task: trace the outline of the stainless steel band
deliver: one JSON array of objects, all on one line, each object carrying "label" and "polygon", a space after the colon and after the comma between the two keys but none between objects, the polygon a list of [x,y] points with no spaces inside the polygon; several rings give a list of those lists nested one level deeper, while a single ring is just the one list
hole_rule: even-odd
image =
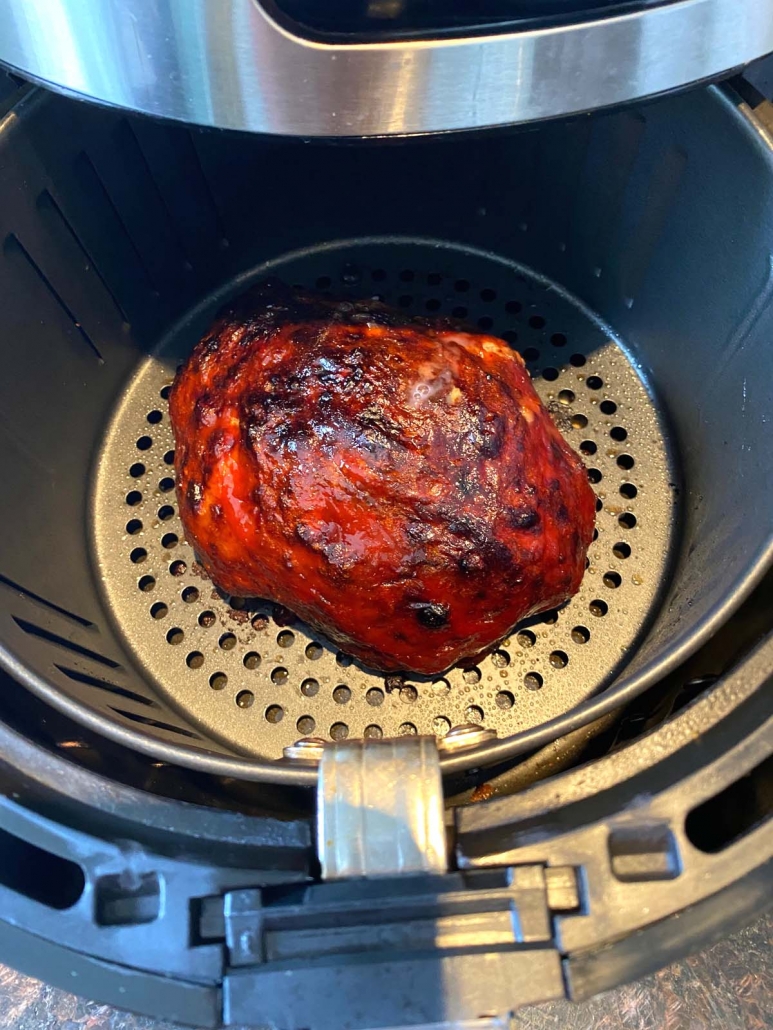
[{"label": "stainless steel band", "polygon": [[277,134],[308,136],[365,136],[438,132],[528,122],[633,100],[722,74],[773,50],[773,0],[679,0],[626,15],[584,23],[492,36],[358,45],[326,45],[296,37],[275,22],[254,0],[0,0],[0,61],[35,80],[105,103],[198,124]]},{"label": "stainless steel band", "polygon": [[443,808],[443,793],[437,747],[434,739],[427,737],[403,737],[387,740],[355,740],[336,743],[325,748],[321,759],[317,792],[317,850],[324,879],[389,876],[402,874],[443,873],[446,869],[446,843]]}]

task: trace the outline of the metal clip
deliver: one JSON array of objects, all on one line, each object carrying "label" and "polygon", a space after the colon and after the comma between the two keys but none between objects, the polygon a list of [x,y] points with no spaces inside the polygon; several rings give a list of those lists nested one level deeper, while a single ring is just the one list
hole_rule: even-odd
[{"label": "metal clip", "polygon": [[317,849],[324,879],[395,876],[399,874],[444,873],[447,867],[442,785],[437,749],[433,737],[403,737],[383,740],[352,740],[329,745],[324,749],[320,763],[317,799]]}]

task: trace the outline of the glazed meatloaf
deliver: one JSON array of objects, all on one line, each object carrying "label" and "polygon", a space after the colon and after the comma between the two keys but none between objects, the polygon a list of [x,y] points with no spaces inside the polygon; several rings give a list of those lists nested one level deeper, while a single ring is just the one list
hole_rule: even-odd
[{"label": "glazed meatloaf", "polygon": [[583,465],[559,433],[535,391],[520,355],[500,339],[444,320],[415,320],[376,301],[337,301],[295,291],[275,281],[263,281],[225,307],[178,374],[170,398],[180,514],[188,538],[215,584],[231,595],[269,598],[283,604],[366,664],[376,669],[434,674],[492,647],[522,618],[560,604],[579,589],[594,525],[595,500]]}]

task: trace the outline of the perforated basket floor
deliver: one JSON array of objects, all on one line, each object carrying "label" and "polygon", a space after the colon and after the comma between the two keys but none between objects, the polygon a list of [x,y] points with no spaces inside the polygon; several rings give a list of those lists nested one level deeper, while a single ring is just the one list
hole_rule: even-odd
[{"label": "perforated basket floor", "polygon": [[[333,244],[283,256],[253,272],[203,304],[173,332],[126,386],[108,429],[93,485],[93,545],[106,599],[114,619],[148,681],[207,734],[239,752],[275,759],[297,738],[310,735],[334,739],[432,733],[442,737],[451,726],[474,721],[495,728],[500,739],[563,713],[607,684],[622,668],[654,611],[667,570],[674,518],[674,482],[662,421],[652,394],[615,334],[553,284],[491,255],[428,241],[366,239]],[[385,677],[360,666],[286,611],[260,599],[232,599],[221,594],[207,578],[183,536],[174,495],[173,442],[165,402],[176,365],[186,355],[227,295],[246,288],[253,278],[271,273],[292,284],[345,296],[377,296],[410,312],[448,313],[503,337],[523,354],[541,396],[568,441],[582,455],[597,496],[597,530],[581,590],[566,606],[517,627],[498,649],[474,668],[455,668],[441,678]]]}]

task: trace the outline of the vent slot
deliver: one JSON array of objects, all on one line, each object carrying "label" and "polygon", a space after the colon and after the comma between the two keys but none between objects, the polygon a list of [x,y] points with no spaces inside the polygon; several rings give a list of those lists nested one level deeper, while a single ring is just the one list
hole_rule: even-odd
[{"label": "vent slot", "polygon": [[200,736],[193,732],[183,728],[151,718],[110,706],[111,711],[129,720],[161,730],[193,739],[200,740]]},{"label": "vent slot", "polygon": [[56,910],[66,910],[75,905],[82,895],[85,885],[85,876],[79,865],[34,845],[0,829],[0,884],[39,903]]},{"label": "vent slot", "polygon": [[141,705],[155,707],[154,703],[151,699],[128,689],[61,665],[55,664],[57,669],[73,681],[102,690],[106,691]]},{"label": "vent slot", "polygon": [[691,811],[686,818],[685,828],[688,839],[700,851],[711,854],[719,853],[745,836],[768,819],[773,811],[773,755],[770,755],[749,773]]},{"label": "vent slot", "polygon": [[122,305],[111,289],[107,281],[86,248],[83,242],[51,193],[47,189],[42,191],[37,201],[39,210],[53,219],[57,219],[63,229],[79,252],[82,258],[84,269],[96,276],[105,292],[112,302],[124,323],[129,324],[129,319]]},{"label": "vent slot", "polygon": [[44,640],[50,643],[93,660],[110,668],[120,668],[119,663],[100,654],[26,620],[12,615],[13,621],[26,633]]},{"label": "vent slot", "polygon": [[63,608],[18,584],[4,575],[0,574],[0,585],[4,586],[10,590],[19,594],[33,602],[39,604],[56,613],[84,627],[92,627],[94,624],[90,621],[80,616],[75,613]]},{"label": "vent slot", "polygon": [[97,347],[64,300],[60,294],[52,284],[15,234],[11,233],[6,239],[4,244],[6,252],[16,251],[21,254],[40,281],[70,321],[86,345],[92,352],[100,363],[104,362],[102,355]]}]

